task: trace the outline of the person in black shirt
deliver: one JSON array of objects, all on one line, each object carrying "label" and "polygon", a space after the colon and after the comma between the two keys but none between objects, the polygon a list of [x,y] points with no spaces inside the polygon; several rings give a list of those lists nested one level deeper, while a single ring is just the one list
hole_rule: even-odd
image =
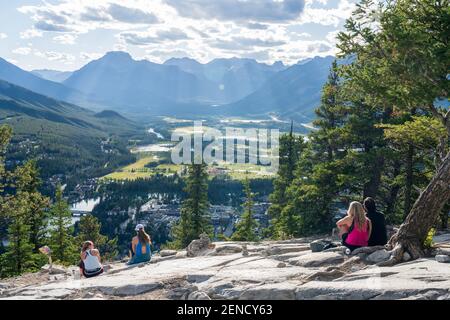
[{"label": "person in black shirt", "polygon": [[368,242],[368,246],[374,246],[385,245],[387,242],[387,235],[385,219],[384,215],[376,210],[376,205],[374,199],[369,197],[364,200],[363,205],[366,211],[366,215],[372,223],[372,231]]}]

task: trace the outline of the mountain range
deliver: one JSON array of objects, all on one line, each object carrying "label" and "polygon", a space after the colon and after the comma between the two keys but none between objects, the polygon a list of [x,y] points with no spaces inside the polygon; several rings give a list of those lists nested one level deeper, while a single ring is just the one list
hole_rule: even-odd
[{"label": "mountain range", "polygon": [[113,111],[106,110],[99,113],[65,102],[54,99],[4,81],[0,79],[0,124],[8,124],[13,128],[14,134],[8,154],[9,159],[20,160],[34,158],[38,159],[44,177],[63,173],[69,176],[79,177],[83,175],[90,176],[95,176],[110,169],[104,167],[106,162],[111,167],[118,166],[125,162],[129,161],[130,156],[126,147],[129,139],[139,137],[144,128]]},{"label": "mountain range", "polygon": [[148,116],[232,116],[236,117],[273,115],[284,118],[291,118],[307,122],[313,119],[314,115],[313,111],[320,101],[321,89],[326,80],[333,57],[317,57],[302,61],[292,66],[285,66],[281,61],[270,65],[247,59],[234,58],[228,59],[216,59],[204,64],[190,58],[172,58],[161,64],[154,63],[146,60],[135,61],[127,52],[109,52],[102,58],[92,61],[78,70],[71,72],[62,72],[51,70],[36,70],[28,72],[0,58],[0,79],[43,95],[59,100],[79,105],[88,109],[99,111],[109,109],[116,111],[131,119],[142,120]]},{"label": "mountain range", "polygon": [[68,78],[72,75],[72,72],[68,71],[67,72],[54,70],[43,69],[41,70],[34,70],[30,72],[43,79],[49,80],[55,82],[62,82]]}]

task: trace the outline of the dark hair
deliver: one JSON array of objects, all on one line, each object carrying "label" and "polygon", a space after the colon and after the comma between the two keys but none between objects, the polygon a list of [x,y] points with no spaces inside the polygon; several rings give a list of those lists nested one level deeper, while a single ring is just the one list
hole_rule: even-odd
[{"label": "dark hair", "polygon": [[150,243],[150,236],[144,231],[145,230],[141,228],[140,230],[139,228],[138,234],[138,238],[141,243]]},{"label": "dark hair", "polygon": [[91,241],[85,241],[82,246],[82,252],[84,252],[91,246],[93,246],[93,242]]},{"label": "dark hair", "polygon": [[373,198],[369,197],[367,197],[364,201],[363,203],[364,207],[365,208],[367,212],[374,212],[376,211],[376,207],[375,200]]}]

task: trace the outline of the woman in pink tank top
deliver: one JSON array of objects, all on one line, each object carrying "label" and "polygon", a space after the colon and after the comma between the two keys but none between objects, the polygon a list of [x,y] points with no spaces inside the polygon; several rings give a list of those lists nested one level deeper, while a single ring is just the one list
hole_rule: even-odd
[{"label": "woman in pink tank top", "polygon": [[365,211],[361,203],[355,201],[350,204],[347,214],[347,216],[337,222],[337,227],[341,230],[342,238],[342,244],[347,247],[352,251],[357,248],[361,247],[368,246],[368,241],[370,237],[372,227],[371,222],[365,215]]}]

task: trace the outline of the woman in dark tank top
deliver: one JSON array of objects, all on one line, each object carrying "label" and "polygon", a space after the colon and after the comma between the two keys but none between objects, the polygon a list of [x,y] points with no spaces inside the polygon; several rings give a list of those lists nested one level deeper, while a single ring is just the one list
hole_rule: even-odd
[{"label": "woman in dark tank top", "polygon": [[376,210],[376,205],[374,199],[369,197],[364,200],[363,205],[366,211],[366,215],[372,223],[372,232],[368,242],[368,246],[374,246],[385,245],[387,242],[387,235],[385,219],[384,215]]}]

